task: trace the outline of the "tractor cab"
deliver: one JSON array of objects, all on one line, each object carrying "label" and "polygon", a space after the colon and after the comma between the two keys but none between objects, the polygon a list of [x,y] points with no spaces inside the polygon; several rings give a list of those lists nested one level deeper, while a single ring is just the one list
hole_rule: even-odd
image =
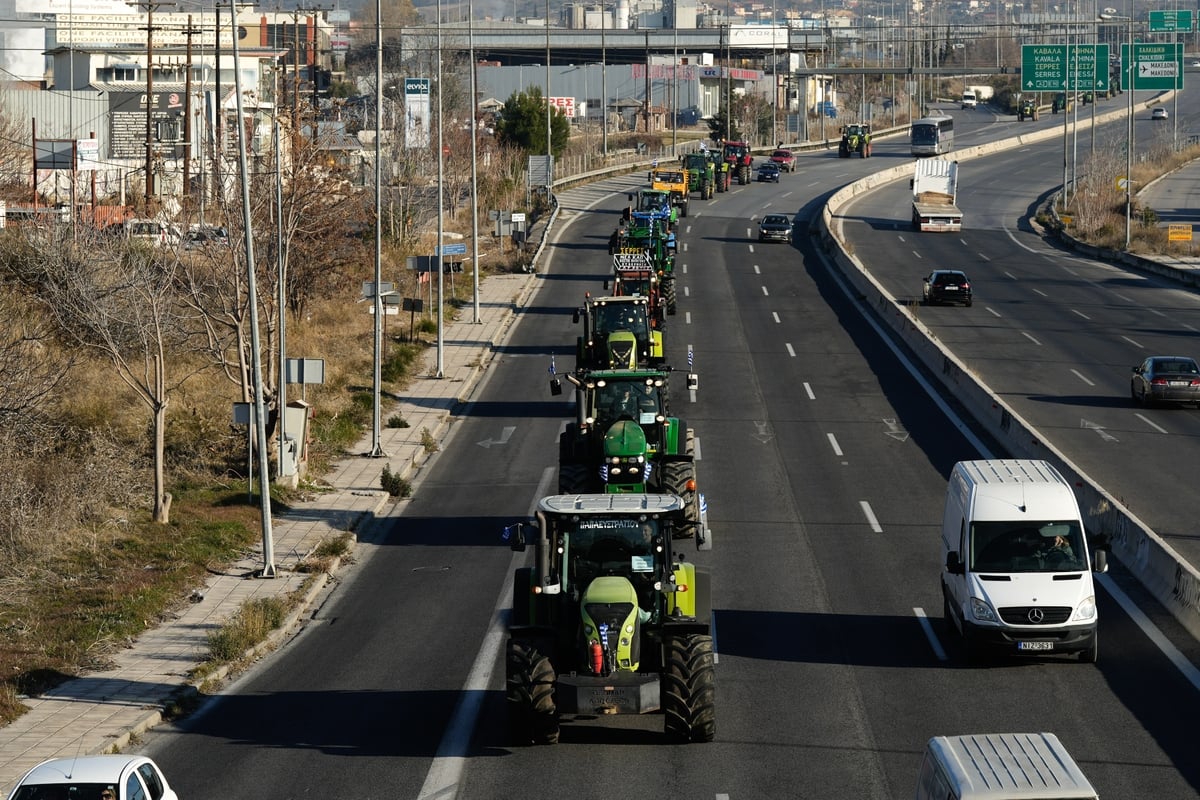
[{"label": "tractor cab", "polygon": [[577,369],[638,368],[663,361],[663,344],[661,331],[655,327],[650,307],[650,298],[643,296],[593,298],[588,296],[583,307],[575,311],[574,320],[584,324],[584,331],[577,341]]}]

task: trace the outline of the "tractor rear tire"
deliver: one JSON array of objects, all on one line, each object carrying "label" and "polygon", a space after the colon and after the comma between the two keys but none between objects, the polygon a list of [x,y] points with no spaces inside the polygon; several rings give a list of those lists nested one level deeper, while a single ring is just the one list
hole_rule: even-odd
[{"label": "tractor rear tire", "polygon": [[674,278],[663,281],[661,289],[666,310],[668,315],[675,315],[677,311],[677,297]]},{"label": "tractor rear tire", "polygon": [[[663,464],[660,473],[660,483],[664,492],[677,495],[683,499],[685,504],[684,512],[685,520],[688,524],[685,529],[686,533],[678,538],[691,538],[700,527],[701,519],[698,490],[688,487],[689,482],[695,484],[695,465],[693,461],[668,461]],[[686,445],[692,448],[691,440]]]},{"label": "tractor rear tire", "polygon": [[575,463],[559,463],[559,488],[558,493],[570,495],[590,493],[592,489],[589,477],[589,470],[586,465]]},{"label": "tractor rear tire", "polygon": [[668,738],[677,743],[693,743],[712,742],[715,736],[715,665],[711,635],[695,634],[691,635],[663,637],[664,665],[662,676],[661,704],[664,715],[664,731]]},{"label": "tractor rear tire", "polygon": [[548,640],[522,640],[510,639],[507,647],[506,670],[506,696],[511,737],[514,743],[520,745],[540,745],[557,744],[559,739],[559,724],[554,692],[556,673],[548,655],[552,647]]}]

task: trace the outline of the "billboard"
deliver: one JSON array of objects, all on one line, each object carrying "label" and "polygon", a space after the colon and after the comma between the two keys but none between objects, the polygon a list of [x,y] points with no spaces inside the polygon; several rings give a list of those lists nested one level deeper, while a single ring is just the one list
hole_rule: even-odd
[{"label": "billboard", "polygon": [[405,78],[404,84],[405,132],[405,147],[409,149],[429,147],[430,142],[430,92],[431,80],[427,78]]}]

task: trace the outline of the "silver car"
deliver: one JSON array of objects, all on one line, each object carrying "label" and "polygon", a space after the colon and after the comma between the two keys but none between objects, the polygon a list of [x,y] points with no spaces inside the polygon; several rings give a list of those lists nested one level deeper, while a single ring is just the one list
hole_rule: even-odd
[{"label": "silver car", "polygon": [[1139,403],[1162,402],[1200,403],[1200,367],[1193,358],[1182,356],[1154,356],[1146,359],[1139,365],[1132,368],[1131,389],[1131,398]]},{"label": "silver car", "polygon": [[156,764],[149,758],[137,755],[95,755],[54,759],[43,762],[28,771],[9,795],[9,800],[40,800],[52,798],[87,800],[177,800],[177,796]]}]

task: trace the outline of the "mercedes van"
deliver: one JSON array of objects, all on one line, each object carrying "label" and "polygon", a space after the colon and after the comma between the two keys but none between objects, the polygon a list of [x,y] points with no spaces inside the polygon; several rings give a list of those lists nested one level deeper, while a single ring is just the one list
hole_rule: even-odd
[{"label": "mercedes van", "polygon": [[985,655],[1045,655],[1071,653],[1092,664],[1098,658],[1098,615],[1092,572],[1106,572],[1106,545],[1100,538],[1089,541],[1072,487],[1052,465],[1041,460],[1003,459],[959,462],[954,466],[948,482],[941,537],[944,615],[948,629],[958,632],[967,661],[978,661]]},{"label": "mercedes van", "polygon": [[1097,800],[1097,793],[1056,735],[1049,733],[1024,733],[1020,734],[983,734],[933,737],[927,744],[919,775],[915,800]]}]

